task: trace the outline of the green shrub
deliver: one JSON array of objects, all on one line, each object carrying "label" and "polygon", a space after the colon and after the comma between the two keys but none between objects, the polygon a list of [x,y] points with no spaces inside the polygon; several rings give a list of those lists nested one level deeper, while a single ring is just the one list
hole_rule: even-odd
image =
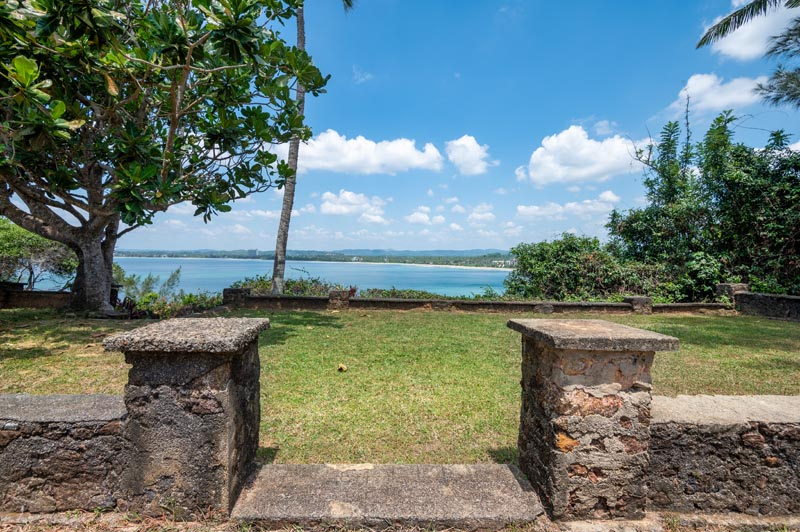
[{"label": "green shrub", "polygon": [[[299,279],[286,279],[284,291],[284,295],[305,296],[328,296],[330,291],[337,290],[346,290],[350,288],[339,284],[329,282],[316,277],[303,277]],[[266,274],[247,278],[240,281],[234,282],[231,286],[234,288],[249,288],[252,295],[267,295],[271,294],[272,282],[271,275]]]}]

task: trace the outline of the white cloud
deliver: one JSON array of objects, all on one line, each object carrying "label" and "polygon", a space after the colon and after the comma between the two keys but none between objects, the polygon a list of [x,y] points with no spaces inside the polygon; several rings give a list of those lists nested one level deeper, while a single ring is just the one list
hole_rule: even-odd
[{"label": "white cloud", "polygon": [[767,76],[761,76],[755,79],[743,77],[724,82],[723,79],[713,74],[695,74],[691,76],[675,101],[670,105],[670,109],[675,112],[682,112],[685,106],[686,96],[690,97],[690,109],[697,112],[710,112],[743,107],[756,103],[760,98],[754,91],[757,84],[767,82]]},{"label": "white cloud", "polygon": [[455,140],[447,141],[445,145],[445,150],[449,160],[456,166],[462,175],[477,175],[485,173],[489,166],[494,166],[499,163],[496,161],[489,161],[488,145],[479,145],[474,136],[465,135],[460,138]]},{"label": "white cloud", "polygon": [[456,223],[452,223],[450,224],[449,225],[449,229],[453,231],[463,231],[463,227]]},{"label": "white cloud", "polygon": [[353,65],[352,69],[353,73],[353,81],[357,84],[362,84],[371,80],[374,79],[374,75],[361,69],[358,65]]},{"label": "white cloud", "polygon": [[251,230],[245,226],[240,224],[234,224],[230,229],[230,230],[233,234],[242,235],[246,235],[251,234]]},{"label": "white cloud", "polygon": [[307,214],[312,214],[316,212],[316,207],[312,204],[309,203],[302,207],[299,211],[300,213]]},{"label": "white cloud", "polygon": [[618,124],[615,122],[607,120],[602,120],[595,123],[594,126],[595,133],[600,136],[606,136],[611,134],[614,130]]},{"label": "white cloud", "polygon": [[498,195],[507,195],[509,192],[509,190],[503,187],[501,187],[496,189],[492,192]]},{"label": "white cloud", "polygon": [[443,205],[439,205],[435,208],[436,212],[442,212],[446,210],[445,206]]},{"label": "white cloud", "polygon": [[184,222],[179,220],[171,219],[170,219],[163,222],[162,223],[163,225],[173,229],[185,229],[188,225]]},{"label": "white cloud", "polygon": [[445,222],[446,220],[444,216],[440,215],[435,215],[430,221],[434,224],[441,224]]},{"label": "white cloud", "polygon": [[604,181],[614,176],[629,173],[633,173],[641,169],[641,165],[635,162],[633,157],[636,149],[634,142],[616,135],[599,141],[590,138],[582,126],[574,125],[559,133],[545,137],[540,146],[532,153],[528,167],[519,167],[515,172],[519,180],[529,180],[535,185],[542,186],[554,183],[572,183],[588,181]]},{"label": "white cloud", "polygon": [[[763,56],[769,47],[769,38],[782,32],[789,24],[797,12],[782,6],[763,16],[757,17],[724,38],[714,43],[711,47],[713,52],[738,60],[752,60]],[[736,9],[744,5],[745,1],[734,1],[731,6]],[[723,17],[719,17],[713,23],[717,22]]]},{"label": "white cloud", "polygon": [[371,223],[386,224],[390,223],[383,216],[384,212],[382,207],[386,205],[386,201],[376,196],[370,198],[363,194],[342,189],[336,194],[329,192],[323,193],[321,198],[323,202],[320,206],[320,213],[331,215],[351,215],[360,214],[359,221],[363,223]]},{"label": "white cloud", "polygon": [[403,218],[409,223],[414,224],[430,225],[431,221],[430,216],[426,213],[418,210]]},{"label": "white cloud", "polygon": [[416,209],[417,211],[425,213],[429,213],[431,212],[431,208],[423,205],[424,206],[418,206]]},{"label": "white cloud", "polygon": [[553,220],[564,220],[569,216],[575,216],[586,219],[598,215],[606,215],[613,209],[615,204],[621,199],[618,196],[609,190],[601,193],[597,198],[584,200],[580,202],[569,202],[564,204],[560,204],[553,202],[549,202],[543,205],[518,205],[516,209],[519,216],[525,218],[533,218]]},{"label": "white cloud", "polygon": [[572,186],[567,187],[567,191],[574,193],[576,193],[580,191],[581,189],[581,187],[576,185],[572,185]]},{"label": "white cloud", "polygon": [[[426,143],[422,150],[417,149],[415,140],[403,138],[377,142],[360,136],[350,139],[329,128],[300,147],[299,169],[301,173],[313,170],[321,170],[344,173],[367,174],[393,174],[414,169],[441,171],[443,164],[443,156],[432,143]],[[274,148],[280,157],[285,157],[286,148],[282,145]]]},{"label": "white cloud", "polygon": [[800,141],[798,141],[788,146],[789,148],[790,149],[794,151],[800,151]]},{"label": "white cloud", "polygon": [[459,202],[459,198],[454,196],[455,197],[451,197],[443,199],[443,202],[446,204],[450,204],[457,203]]},{"label": "white cloud", "polygon": [[455,204],[451,209],[452,212],[457,213],[465,213],[466,211],[466,209],[460,205],[459,204]]},{"label": "white cloud", "polygon": [[496,217],[491,211],[493,210],[493,206],[485,203],[481,203],[473,209],[472,213],[468,217],[468,221],[473,224],[480,224],[484,222],[489,222],[493,221]]},{"label": "white cloud", "polygon": [[503,229],[503,233],[509,236],[518,236],[522,233],[523,227],[511,221],[504,223]]}]

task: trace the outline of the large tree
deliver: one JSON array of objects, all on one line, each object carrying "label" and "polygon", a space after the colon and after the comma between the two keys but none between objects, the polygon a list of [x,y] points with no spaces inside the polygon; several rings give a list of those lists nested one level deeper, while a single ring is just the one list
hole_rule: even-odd
[{"label": "large tree", "polygon": [[[698,48],[711,44],[729,35],[745,24],[754,19],[782,6],[789,8],[800,8],[800,0],[753,0],[721,19],[707,30],[697,45]],[[790,67],[780,64],[766,83],[758,85],[757,90],[767,102],[776,105],[788,105],[800,109],[800,67]],[[798,16],[784,32],[772,37],[770,47],[767,52],[767,56],[779,59],[794,60],[800,57],[800,16]]]},{"label": "large tree", "polygon": [[180,202],[191,201],[206,221],[215,213],[229,211],[229,202],[280,183],[293,172],[266,149],[272,144],[311,137],[291,93],[297,83],[316,96],[326,82],[304,51],[286,45],[278,30],[295,14],[296,0],[25,0],[0,4],[0,60],[6,72],[0,78],[0,213],[28,230],[67,246],[77,253],[79,263],[75,286],[75,303],[88,308],[108,310],[114,248],[119,236],[153,221],[154,214]]},{"label": "large tree", "polygon": [[[294,202],[300,142],[300,137],[296,136],[290,140],[288,155],[288,165],[291,171],[285,180],[281,214],[277,233],[275,254],[273,264],[273,273],[271,287],[271,294],[283,294],[285,286],[285,266],[289,229]],[[305,51],[305,21],[303,0],[301,1],[297,8],[296,20],[297,38],[297,49]],[[296,97],[299,114],[303,114],[305,107],[305,87],[300,83],[296,90]],[[341,0],[345,11],[352,9],[354,0]]]}]

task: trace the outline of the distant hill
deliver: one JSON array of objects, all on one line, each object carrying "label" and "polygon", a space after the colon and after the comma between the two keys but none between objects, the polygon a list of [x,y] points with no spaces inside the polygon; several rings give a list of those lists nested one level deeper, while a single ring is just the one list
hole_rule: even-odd
[{"label": "distant hill", "polygon": [[403,250],[381,249],[344,249],[332,252],[346,255],[361,256],[376,256],[407,257],[411,256],[420,257],[474,257],[495,254],[499,254],[504,255],[508,254],[508,250],[492,249],[449,250]]},{"label": "distant hill", "polygon": [[[489,255],[508,255],[509,250],[491,249],[445,250],[405,250],[383,249],[343,249],[330,251],[306,250],[288,250],[287,254],[294,256],[332,256],[393,257],[475,257]],[[157,250],[145,249],[139,250],[117,249],[116,254],[123,256],[180,256],[233,257],[237,256],[246,257],[261,257],[270,258],[274,255],[274,251],[264,251],[255,249],[231,250],[198,249],[188,250]]]}]

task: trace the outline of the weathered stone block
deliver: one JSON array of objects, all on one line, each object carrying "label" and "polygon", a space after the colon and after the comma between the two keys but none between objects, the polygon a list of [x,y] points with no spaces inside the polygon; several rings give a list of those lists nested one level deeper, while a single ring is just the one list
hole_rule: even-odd
[{"label": "weathered stone block", "polygon": [[699,512],[740,512],[759,516],[800,514],[800,396],[679,396],[674,398],[654,397],[651,430],[651,464],[648,478],[650,505],[656,511]]},{"label": "weathered stone block", "polygon": [[123,427],[126,414],[122,397],[99,395],[67,396],[62,395],[38,396],[13,394],[0,396],[0,512],[51,512],[78,509],[114,508],[123,472],[128,466],[130,446],[124,435]]},{"label": "weathered stone block", "polygon": [[124,431],[132,446],[130,463],[122,480],[122,495],[129,508],[153,514],[162,513],[164,508],[192,510],[214,508],[230,511],[245,480],[252,470],[258,445],[258,433],[260,420],[258,334],[269,325],[268,319],[236,319],[214,318],[169,320],[108,338],[105,343],[106,349],[123,351],[127,362],[132,365],[125,391],[125,404],[130,415]]},{"label": "weathered stone block", "polygon": [[349,308],[350,290],[334,290],[329,292],[328,305],[328,310],[340,310]]},{"label": "weathered stone block", "polygon": [[648,459],[651,389],[650,371],[655,351],[677,349],[678,342],[674,338],[598,320],[511,320],[508,326],[522,333],[522,393],[519,440],[520,467],[530,480],[552,517],[560,519],[611,518],[638,518],[644,516]]},{"label": "weathered stone block", "polygon": [[735,294],[739,292],[750,292],[750,285],[746,283],[721,283],[716,285],[715,290],[715,294],[718,301],[725,297],[731,303],[735,302]]},{"label": "weathered stone block", "polygon": [[640,296],[630,296],[624,298],[623,302],[631,305],[633,313],[640,314],[652,314],[653,310],[653,303],[652,298],[648,297]]}]

